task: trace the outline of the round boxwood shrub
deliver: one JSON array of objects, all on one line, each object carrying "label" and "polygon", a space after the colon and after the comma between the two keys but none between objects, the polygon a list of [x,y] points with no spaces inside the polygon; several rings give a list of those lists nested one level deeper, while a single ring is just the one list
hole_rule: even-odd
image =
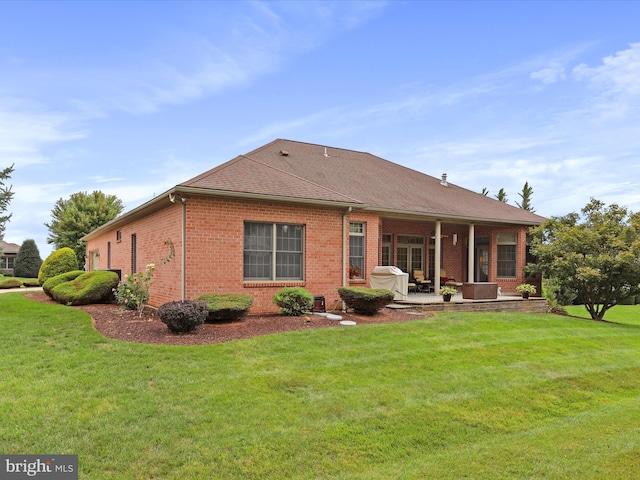
[{"label": "round boxwood shrub", "polygon": [[17,288],[22,287],[23,284],[21,280],[14,278],[8,277],[10,278],[6,278],[0,279],[0,289],[4,289]]},{"label": "round boxwood shrub", "polygon": [[343,287],[338,290],[339,295],[348,308],[352,308],[357,313],[368,315],[373,315],[388,304],[393,301],[395,295],[392,291],[385,289],[374,289],[363,287]]},{"label": "round boxwood shrub", "polygon": [[209,310],[205,301],[185,300],[183,301],[174,301],[163,304],[159,307],[157,312],[162,322],[166,324],[169,330],[174,333],[187,333],[192,331],[198,326],[204,323],[208,315]]},{"label": "round boxwood shrub", "polygon": [[41,286],[50,278],[60,274],[79,269],[77,258],[75,252],[70,247],[64,247],[53,252],[45,259],[40,268],[38,275],[38,280]]},{"label": "round boxwood shrub", "polygon": [[310,311],[313,304],[313,297],[306,289],[299,287],[286,287],[276,293],[273,298],[273,302],[279,307],[282,314],[292,316],[300,316],[306,312]]},{"label": "round boxwood shrub", "polygon": [[82,270],[74,270],[49,278],[42,286],[44,291],[49,297],[53,298],[52,290],[57,286],[63,283],[71,281],[75,279],[86,272]]},{"label": "round boxwood shrub", "polygon": [[51,289],[52,298],[57,302],[68,305],[82,305],[103,303],[107,303],[113,300],[113,292],[118,283],[119,279],[117,273],[109,271],[95,270],[97,271],[85,272],[72,280],[62,283]]},{"label": "round boxwood shrub", "polygon": [[215,322],[216,321],[236,321],[241,319],[248,312],[252,305],[253,301],[253,296],[246,294],[226,294],[206,293],[196,297],[195,301],[205,301],[209,310],[207,321]]}]

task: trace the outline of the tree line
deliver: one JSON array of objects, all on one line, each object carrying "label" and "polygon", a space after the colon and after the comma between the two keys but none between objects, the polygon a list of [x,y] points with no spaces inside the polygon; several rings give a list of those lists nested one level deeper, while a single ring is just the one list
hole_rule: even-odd
[{"label": "tree line", "polygon": [[[532,206],[531,200],[533,193],[533,188],[529,185],[527,180],[524,185],[522,191],[517,194],[520,196],[520,202],[516,201],[516,205],[520,208],[534,213],[535,211]],[[508,203],[508,197],[506,191],[502,187],[495,196],[495,198],[504,203]],[[481,194],[488,197],[489,191],[485,186],[481,192]]]}]

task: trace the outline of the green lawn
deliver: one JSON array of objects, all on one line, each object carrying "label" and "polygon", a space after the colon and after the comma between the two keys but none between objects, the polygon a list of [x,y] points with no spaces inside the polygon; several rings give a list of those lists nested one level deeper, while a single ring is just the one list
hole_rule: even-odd
[{"label": "green lawn", "polygon": [[[629,324],[640,326],[640,305],[617,305],[607,311],[604,316],[605,321]],[[564,307],[570,315],[588,319],[591,317],[583,305],[573,305]]]},{"label": "green lawn", "polygon": [[132,344],[106,339],[93,330],[88,314],[70,307],[33,303],[18,293],[0,294],[1,351],[0,356],[0,451],[4,453],[78,453],[81,479],[376,479],[637,478],[640,467],[640,322],[608,323],[543,314],[493,314],[449,313],[406,323],[298,331],[208,346],[172,347]]}]

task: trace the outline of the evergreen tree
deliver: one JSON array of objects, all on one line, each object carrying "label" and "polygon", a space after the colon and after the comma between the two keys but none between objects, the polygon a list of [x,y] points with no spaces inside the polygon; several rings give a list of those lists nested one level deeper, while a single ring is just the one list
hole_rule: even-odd
[{"label": "evergreen tree", "polygon": [[504,189],[505,188],[501,188],[498,193],[495,197],[496,198],[500,201],[504,203],[507,203],[508,200],[507,195]]},{"label": "evergreen tree", "polygon": [[0,171],[0,240],[2,240],[6,224],[11,217],[11,214],[5,216],[4,213],[7,209],[10,202],[14,194],[11,190],[11,186],[6,187],[4,182],[10,178],[10,176],[14,169],[13,165]]},{"label": "evergreen tree", "polygon": [[489,192],[489,190],[485,187],[484,186],[481,192],[482,195],[487,196],[488,196]]},{"label": "evergreen tree", "polygon": [[42,262],[38,247],[33,239],[27,239],[22,244],[18,252],[14,262],[14,274],[16,277],[37,278]]},{"label": "evergreen tree", "polygon": [[516,202],[517,206],[522,209],[532,212],[532,213],[536,211],[531,207],[531,197],[533,193],[533,189],[529,186],[528,181],[524,184],[522,192],[518,194],[520,195],[522,202]]}]

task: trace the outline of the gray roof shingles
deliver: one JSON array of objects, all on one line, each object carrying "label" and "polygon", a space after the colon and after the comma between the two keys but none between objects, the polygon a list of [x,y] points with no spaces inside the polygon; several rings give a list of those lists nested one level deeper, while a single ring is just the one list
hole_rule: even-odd
[{"label": "gray roof shingles", "polygon": [[452,218],[487,220],[510,223],[538,224],[546,220],[540,216],[450,183],[446,186],[441,185],[441,179],[430,176],[367,153],[288,140],[277,139],[266,145],[214,168],[177,186],[209,190],[330,202],[351,203],[364,206],[372,210]]}]

